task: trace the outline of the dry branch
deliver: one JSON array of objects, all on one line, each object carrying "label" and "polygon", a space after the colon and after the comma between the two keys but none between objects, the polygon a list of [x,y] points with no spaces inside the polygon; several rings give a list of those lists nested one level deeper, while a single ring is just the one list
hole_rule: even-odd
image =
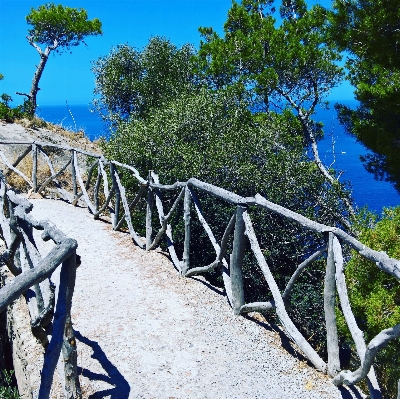
[{"label": "dry branch", "polygon": [[[76,152],[73,153],[74,158],[73,161],[74,165],[74,169],[80,186],[82,192],[86,203],[91,212],[94,214],[96,211],[94,206],[90,200],[80,172]],[[73,205],[77,204],[76,203],[77,198],[79,198],[77,194],[75,193],[75,197],[73,202]],[[89,182],[89,179],[86,181]]]},{"label": "dry branch", "polygon": [[39,193],[41,193],[47,186],[49,184],[53,181],[57,181],[56,180],[65,170],[68,167],[72,160],[72,156],[68,161],[58,172],[54,173],[54,170],[53,173],[50,177],[45,180],[37,191]]},{"label": "dry branch", "polygon": [[29,180],[27,176],[21,172],[12,165],[1,151],[0,152],[0,156],[4,163],[9,169],[13,171],[21,177],[32,187],[33,187],[33,183]]},{"label": "dry branch", "polygon": [[124,168],[129,170],[133,172],[134,177],[141,183],[145,184],[148,182],[142,178],[137,170],[137,169],[132,166],[121,163],[114,160],[113,161],[109,161],[113,164]]},{"label": "dry branch", "polygon": [[327,245],[322,247],[318,248],[316,252],[309,257],[303,262],[299,265],[289,281],[286,286],[284,293],[282,294],[282,298],[286,306],[288,305],[288,302],[293,288],[295,283],[301,274],[304,269],[314,261],[320,257],[327,249]]},{"label": "dry branch", "polygon": [[153,241],[146,250],[151,250],[157,247],[162,237],[165,233],[168,227],[168,223],[170,220],[178,205],[182,198],[185,193],[185,189],[183,188],[178,196],[174,202],[173,206],[171,207],[170,211],[166,216],[161,218],[162,220],[161,227]]},{"label": "dry branch", "polygon": [[286,311],[283,300],[281,296],[277,285],[268,266],[260,247],[256,236],[249,216],[247,212],[244,212],[243,217],[244,223],[245,221],[246,230],[245,234],[248,236],[253,252],[264,275],[273,296],[276,308],[276,312],[284,327],[286,332],[298,346],[309,360],[311,361],[318,370],[325,372],[327,367],[326,364],[298,330],[289,317]]},{"label": "dry branch", "polygon": [[[98,165],[99,160],[97,159],[91,166],[88,171],[88,173],[86,181],[85,186],[86,193],[88,189],[89,189],[92,175],[95,167],[96,166]],[[75,206],[80,198],[86,194],[82,191],[78,193],[76,197],[71,203],[71,204]],[[76,162],[76,168],[78,168],[78,162]]]},{"label": "dry branch", "polygon": [[235,315],[239,315],[241,307],[244,305],[244,293],[242,272],[245,244],[245,225],[243,219],[243,215],[247,210],[244,206],[237,206],[232,254],[230,260],[230,275],[232,295],[232,307]]},{"label": "dry branch", "polygon": [[[25,158],[25,156],[29,154],[32,148],[32,146],[28,146],[16,159],[12,164],[13,167],[17,167],[20,162]],[[10,170],[10,168],[8,171],[3,174],[6,176],[9,174]]]},{"label": "dry branch", "polygon": [[334,235],[330,232],[329,234],[328,253],[324,286],[324,311],[327,335],[328,368],[328,372],[329,376],[333,377],[340,371],[339,348],[337,327],[335,309],[336,292],[335,289],[335,266],[333,248],[333,241]]},{"label": "dry branch", "polygon": [[86,151],[81,149],[68,146],[65,146],[52,143],[48,142],[32,141],[18,141],[0,140],[0,145],[2,144],[23,145],[29,145],[36,144],[37,146],[44,147],[51,147],[67,151],[75,151],[84,155],[91,157],[97,158],[101,158],[102,156],[98,154],[92,153]]},{"label": "dry branch", "polygon": [[268,302],[257,302],[245,304],[240,308],[240,312],[241,314],[245,313],[256,312],[263,312],[267,311],[274,310],[276,309],[275,304],[273,300],[272,300]]},{"label": "dry branch", "polygon": [[[121,196],[122,202],[124,208],[125,214],[124,216],[129,229],[130,234],[133,240],[140,248],[144,248],[144,245],[141,240],[139,236],[135,231],[133,227],[130,214],[130,210],[127,202],[125,193],[125,189],[121,183],[118,174],[116,170],[114,170],[114,174],[115,180],[119,190]],[[117,229],[119,223],[116,228]]]},{"label": "dry branch", "polygon": [[[211,229],[204,217],[201,210],[199,201],[194,191],[190,189],[188,184],[188,188],[190,192],[194,205],[198,218],[207,234],[212,244],[217,255],[219,255],[221,251],[221,248],[217,242]],[[228,264],[224,258],[221,259],[222,265],[222,270],[223,278],[225,289],[228,299],[231,305],[233,303],[231,281],[229,268]]]},{"label": "dry branch", "polygon": [[[175,250],[174,243],[172,235],[172,229],[170,224],[168,224],[165,234],[166,235],[167,247],[173,263],[179,272],[181,272],[181,264]],[[158,194],[156,197],[156,205],[159,217],[160,222],[161,224],[164,217],[164,212],[162,203],[161,199]],[[153,172],[150,175],[154,181],[155,184],[159,184],[159,179],[158,175]]]},{"label": "dry branch", "polygon": [[52,249],[45,258],[40,261],[37,267],[26,271],[23,273],[17,276],[7,284],[0,290],[0,312],[2,312],[10,303],[16,299],[30,287],[35,284],[39,283],[51,275],[62,261],[72,255],[77,247],[77,244],[75,240],[68,238],[58,246]]},{"label": "dry branch", "polygon": [[353,385],[359,382],[366,377],[372,365],[376,355],[380,349],[384,348],[391,340],[396,339],[400,337],[400,324],[397,324],[396,326],[386,329],[380,332],[377,336],[372,339],[368,345],[363,359],[360,368],[353,372],[346,370],[341,371],[338,375],[334,377],[333,382],[337,386],[345,384],[348,385]]},{"label": "dry branch", "polygon": [[190,267],[190,250],[191,228],[190,222],[191,218],[191,199],[190,192],[187,187],[184,187],[184,195],[185,193],[184,200],[184,232],[185,230],[184,245],[181,275],[186,276],[188,271]]},{"label": "dry branch", "polygon": [[[128,207],[130,213],[132,210],[143,196],[146,190],[147,186],[140,186],[139,190],[136,196],[129,206]],[[118,230],[121,226],[123,222],[125,219],[125,214],[124,217],[121,218],[117,225],[115,229]]]},{"label": "dry branch", "polygon": [[[336,284],[341,308],[351,335],[355,344],[358,355],[361,360],[364,359],[366,348],[363,332],[359,329],[350,305],[344,273],[344,265],[341,245],[340,244],[336,236],[333,239],[332,247],[333,251],[336,271],[335,274]],[[373,366],[372,365],[367,376],[367,380],[370,393],[371,399],[377,399],[381,397],[380,393],[380,389]]]}]

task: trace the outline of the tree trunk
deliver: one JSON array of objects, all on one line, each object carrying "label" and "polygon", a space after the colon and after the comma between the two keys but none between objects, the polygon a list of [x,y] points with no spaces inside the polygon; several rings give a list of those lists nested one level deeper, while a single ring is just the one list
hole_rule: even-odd
[{"label": "tree trunk", "polygon": [[33,116],[36,110],[37,106],[37,101],[36,99],[38,91],[40,90],[38,86],[45,66],[47,62],[50,51],[48,47],[44,52],[40,52],[40,62],[34,75],[32,82],[31,91],[30,89],[29,99],[31,103],[31,106],[29,110],[29,115]]}]

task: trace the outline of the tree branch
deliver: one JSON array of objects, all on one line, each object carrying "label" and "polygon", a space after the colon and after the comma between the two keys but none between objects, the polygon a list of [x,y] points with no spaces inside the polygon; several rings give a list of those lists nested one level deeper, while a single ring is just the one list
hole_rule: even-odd
[{"label": "tree branch", "polygon": [[26,36],[27,40],[28,40],[29,44],[37,50],[42,57],[43,51],[33,40],[33,37],[31,36]]}]

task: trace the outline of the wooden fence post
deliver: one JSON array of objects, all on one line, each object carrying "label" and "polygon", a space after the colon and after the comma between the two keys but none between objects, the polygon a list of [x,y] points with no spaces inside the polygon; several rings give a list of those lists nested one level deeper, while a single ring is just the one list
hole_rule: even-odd
[{"label": "wooden fence post", "polygon": [[112,183],[114,188],[115,194],[115,200],[114,213],[112,216],[112,225],[114,230],[115,230],[118,224],[120,211],[120,197],[121,197],[119,188],[116,179],[115,175],[116,169],[114,164],[110,162],[110,172],[112,179]]},{"label": "wooden fence post", "polygon": [[37,159],[37,148],[36,144],[32,144],[32,174],[33,192],[35,192],[36,193],[38,188],[37,183],[37,168],[38,164]]},{"label": "wooden fence post", "polygon": [[77,369],[77,357],[76,344],[71,319],[71,308],[76,276],[76,252],[74,249],[74,253],[63,262],[61,268],[57,302],[54,316],[52,336],[50,342],[45,351],[43,369],[41,375],[41,381],[38,398],[49,398],[55,369],[61,353],[64,361],[64,372],[65,382],[64,391],[66,399],[81,399],[81,393]]},{"label": "wooden fence post", "polygon": [[66,314],[63,338],[62,353],[64,361],[65,397],[69,399],[77,399],[82,397],[80,386],[79,377],[77,370],[77,352],[76,341],[71,318],[71,313],[72,301],[76,277],[76,252],[63,263],[62,268],[66,269],[65,271],[67,282],[68,280],[65,295],[66,296],[65,307]]},{"label": "wooden fence post", "polygon": [[[149,185],[148,190],[148,196],[146,214],[146,250],[150,250],[149,249],[152,243],[152,213],[154,205],[154,195],[151,187]],[[149,184],[153,183],[152,171],[149,171],[148,180]]]},{"label": "wooden fence post", "polygon": [[240,315],[240,309],[244,304],[244,294],[242,272],[243,259],[244,255],[245,237],[245,226],[243,218],[243,214],[246,210],[246,208],[238,204],[236,212],[236,218],[233,245],[233,250],[230,259],[230,275],[232,294],[232,307],[235,315]]},{"label": "wooden fence post", "polygon": [[101,171],[99,163],[98,165],[98,174],[95,185],[93,193],[93,198],[96,212],[98,212],[99,208],[99,192],[101,181]]},{"label": "wooden fence post", "polygon": [[185,275],[189,269],[190,265],[190,223],[191,215],[190,217],[191,203],[191,196],[189,188],[186,185],[185,189],[184,204],[184,213],[185,235],[184,244],[183,259],[181,271],[181,275],[185,277]]},{"label": "wooden fence post", "polygon": [[328,375],[334,377],[340,370],[339,350],[336,318],[335,309],[336,290],[335,275],[336,270],[335,263],[333,246],[334,234],[330,232],[329,234],[328,253],[326,270],[324,288],[324,309],[326,325],[327,337],[328,365]]},{"label": "wooden fence post", "polygon": [[77,185],[76,176],[75,163],[74,158],[75,152],[72,148],[71,153],[71,158],[72,156],[71,163],[71,174],[72,184],[73,198],[74,200],[77,195]]}]

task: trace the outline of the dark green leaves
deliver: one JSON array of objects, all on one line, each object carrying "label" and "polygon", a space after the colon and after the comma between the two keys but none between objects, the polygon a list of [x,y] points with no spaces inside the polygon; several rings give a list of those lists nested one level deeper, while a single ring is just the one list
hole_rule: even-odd
[{"label": "dark green leaves", "polygon": [[321,6],[315,6],[308,11],[303,0],[285,0],[280,10],[283,19],[279,27],[273,15],[274,10],[270,8],[271,1],[248,1],[240,3],[234,2],[228,13],[228,19],[224,26],[225,37],[220,37],[210,28],[199,29],[205,40],[201,45],[199,53],[199,69],[209,78],[213,79],[214,85],[218,88],[240,83],[255,96],[254,101],[263,102],[267,109],[271,100],[282,105],[293,106],[293,101],[298,106],[307,109],[327,95],[330,89],[336,85],[341,77],[341,69],[336,63],[340,58],[340,54],[325,41],[326,12]]},{"label": "dark green leaves", "polygon": [[390,181],[394,183],[396,188],[400,191],[400,160],[399,155],[400,146],[400,0],[378,0],[374,1],[358,0],[351,1],[336,1],[330,17],[331,21],[330,32],[332,40],[337,44],[340,49],[345,50],[349,53],[346,65],[348,69],[348,78],[355,88],[356,99],[360,101],[360,105],[355,111],[345,107],[340,107],[340,117],[349,132],[355,135],[372,153],[363,158],[364,164],[368,170],[374,174],[377,179]]},{"label": "dark green leaves", "polygon": [[28,32],[28,39],[33,42],[56,48],[60,48],[64,47],[68,49],[72,46],[78,46],[86,36],[102,34],[101,27],[101,22],[96,18],[92,20],[87,20],[88,16],[86,10],[66,7],[60,5],[56,5],[49,3],[32,10],[26,18],[28,24],[33,26]]}]

